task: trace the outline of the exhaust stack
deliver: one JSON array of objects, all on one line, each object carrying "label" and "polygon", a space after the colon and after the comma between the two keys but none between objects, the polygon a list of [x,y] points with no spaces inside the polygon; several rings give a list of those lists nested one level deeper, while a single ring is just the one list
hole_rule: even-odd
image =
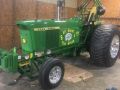
[{"label": "exhaust stack", "polygon": [[65,1],[66,0],[57,0],[57,20],[59,21],[61,18],[61,13],[63,5]]}]

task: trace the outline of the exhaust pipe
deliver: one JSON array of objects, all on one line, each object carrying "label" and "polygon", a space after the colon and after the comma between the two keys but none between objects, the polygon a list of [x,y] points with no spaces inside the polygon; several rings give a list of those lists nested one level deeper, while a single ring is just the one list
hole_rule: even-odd
[{"label": "exhaust pipe", "polygon": [[61,8],[62,8],[65,1],[66,0],[57,0],[57,20],[59,21],[61,18]]}]

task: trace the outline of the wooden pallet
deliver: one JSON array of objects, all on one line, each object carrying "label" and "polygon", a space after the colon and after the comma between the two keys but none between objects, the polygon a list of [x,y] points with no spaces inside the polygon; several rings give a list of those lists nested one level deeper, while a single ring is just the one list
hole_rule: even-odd
[{"label": "wooden pallet", "polygon": [[94,76],[93,75],[91,72],[90,72],[84,69],[68,64],[65,64],[65,73],[64,80],[69,81],[67,82],[75,83],[86,80]]}]

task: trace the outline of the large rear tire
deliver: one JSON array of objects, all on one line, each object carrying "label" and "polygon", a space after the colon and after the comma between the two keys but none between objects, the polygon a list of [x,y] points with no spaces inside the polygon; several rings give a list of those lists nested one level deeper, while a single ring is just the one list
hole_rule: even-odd
[{"label": "large rear tire", "polygon": [[44,90],[48,90],[53,89],[60,85],[61,81],[63,80],[64,72],[64,64],[59,60],[51,58],[51,59],[48,60],[40,67],[39,80],[41,86]]},{"label": "large rear tire", "polygon": [[109,67],[113,66],[116,61],[117,60],[120,49],[120,33],[117,28],[116,26],[112,25],[102,25],[98,27],[93,34],[91,41],[90,50],[91,61],[96,65],[99,66]]}]

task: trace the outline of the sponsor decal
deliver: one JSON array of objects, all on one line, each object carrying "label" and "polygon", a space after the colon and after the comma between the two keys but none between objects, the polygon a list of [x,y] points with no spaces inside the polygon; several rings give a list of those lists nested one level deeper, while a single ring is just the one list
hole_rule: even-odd
[{"label": "sponsor decal", "polygon": [[60,36],[60,39],[63,46],[70,45],[75,43],[75,39],[79,36],[79,31],[68,29],[69,30],[64,30]]},{"label": "sponsor decal", "polygon": [[45,27],[41,28],[34,28],[34,31],[41,31],[54,30],[59,30],[61,28],[59,27]]}]

